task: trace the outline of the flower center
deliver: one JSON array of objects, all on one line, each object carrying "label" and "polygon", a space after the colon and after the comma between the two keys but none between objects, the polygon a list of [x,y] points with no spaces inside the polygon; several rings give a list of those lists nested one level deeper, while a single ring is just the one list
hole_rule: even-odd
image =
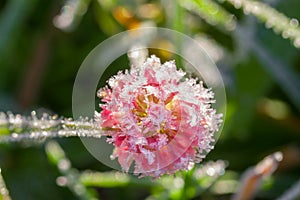
[{"label": "flower center", "polygon": [[172,93],[164,100],[159,98],[153,94],[149,94],[145,88],[142,92],[138,94],[133,102],[134,107],[131,111],[136,117],[137,126],[141,127],[143,136],[147,138],[158,136],[159,134],[163,134],[167,136],[169,143],[173,139],[176,134],[177,130],[174,125],[176,121],[180,120],[180,115],[177,108],[178,102],[176,98],[176,93]]}]

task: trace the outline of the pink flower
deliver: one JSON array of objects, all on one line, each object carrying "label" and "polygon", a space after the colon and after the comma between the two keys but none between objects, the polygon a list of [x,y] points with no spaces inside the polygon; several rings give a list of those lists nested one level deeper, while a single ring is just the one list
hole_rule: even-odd
[{"label": "pink flower", "polygon": [[142,66],[133,68],[122,73],[120,72],[115,76],[108,80],[108,85],[98,91],[98,95],[102,100],[103,104],[99,104],[103,111],[95,114],[95,118],[104,131],[105,135],[108,136],[108,141],[115,146],[113,157],[117,157],[120,164],[124,171],[128,172],[131,165],[134,163],[134,173],[143,176],[149,176],[158,177],[164,174],[172,174],[179,170],[183,169],[187,170],[195,163],[199,163],[213,147],[214,139],[214,134],[218,129],[221,119],[221,115],[217,113],[211,106],[214,101],[214,95],[212,91],[204,87],[202,82],[198,83],[196,79],[185,77],[186,73],[181,70],[177,70],[174,61],[168,62],[161,64],[159,58],[152,56]]}]

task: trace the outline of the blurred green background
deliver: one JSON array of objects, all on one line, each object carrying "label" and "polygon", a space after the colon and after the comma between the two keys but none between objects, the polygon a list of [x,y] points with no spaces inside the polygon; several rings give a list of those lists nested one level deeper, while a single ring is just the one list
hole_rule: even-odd
[{"label": "blurred green background", "polygon": [[[300,178],[300,32],[298,19],[300,19],[300,1],[294,0],[235,1],[231,0],[185,0],[181,1],[163,0],[159,1],[135,0],[67,0],[63,1],[15,0],[1,0],[0,5],[0,111],[10,111],[27,115],[32,110],[57,114],[68,117],[72,116],[72,89],[76,74],[81,64],[90,51],[102,41],[122,31],[143,26],[150,23],[154,26],[164,27],[183,32],[200,42],[216,63],[221,73],[225,84],[227,96],[227,112],[224,129],[214,149],[204,161],[225,160],[227,166],[225,174],[217,177],[207,175],[196,178],[194,172],[203,168],[199,163],[192,172],[178,174],[176,178],[166,177],[159,180],[139,179],[112,171],[92,157],[83,146],[78,138],[57,139],[52,143],[0,145],[0,164],[4,179],[12,199],[108,199],[230,199],[231,194],[237,191],[241,174],[249,167],[254,165],[272,152],[281,151],[284,157],[275,173],[264,181],[255,199],[274,199],[279,196]],[[114,73],[127,67],[129,63],[125,54],[112,64]],[[174,55],[159,51],[154,51],[163,61],[176,58]],[[67,170],[58,164],[60,160],[67,161]],[[170,45],[167,41],[157,41],[162,47]],[[96,174],[89,174],[87,170],[92,170]]]}]

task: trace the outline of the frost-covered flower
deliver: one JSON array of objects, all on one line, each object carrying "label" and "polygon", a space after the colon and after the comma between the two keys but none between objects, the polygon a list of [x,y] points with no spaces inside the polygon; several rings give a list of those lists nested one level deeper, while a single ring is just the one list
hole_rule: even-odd
[{"label": "frost-covered flower", "polygon": [[172,174],[181,169],[189,169],[192,164],[200,162],[213,147],[214,142],[214,134],[218,129],[221,119],[221,115],[217,113],[211,106],[214,101],[214,95],[212,91],[204,87],[202,82],[199,82],[195,79],[185,77],[186,73],[181,70],[177,70],[174,61],[168,62],[161,64],[159,58],[152,56],[141,66],[132,68],[124,73],[120,72],[115,76],[108,80],[108,85],[98,91],[98,95],[102,100],[103,104],[99,104],[102,109],[100,113],[95,112],[95,118],[108,138],[108,142],[112,143],[115,147],[112,157],[117,158],[124,171],[129,171],[130,166],[134,163],[134,173],[143,176],[149,176],[158,177],[164,174]]}]

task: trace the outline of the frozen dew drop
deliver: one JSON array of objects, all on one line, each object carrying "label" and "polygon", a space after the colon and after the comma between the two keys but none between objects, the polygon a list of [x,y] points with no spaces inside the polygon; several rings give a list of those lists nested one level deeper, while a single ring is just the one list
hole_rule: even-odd
[{"label": "frozen dew drop", "polygon": [[195,164],[194,162],[189,162],[188,166],[188,170],[190,170],[194,168]]},{"label": "frozen dew drop", "polygon": [[243,8],[243,11],[245,15],[249,15],[251,12],[251,7],[249,5],[245,5]]},{"label": "frozen dew drop", "polygon": [[277,27],[275,27],[277,26],[273,27],[273,30],[275,34],[280,34],[281,30]]},{"label": "frozen dew drop", "polygon": [[289,38],[290,35],[288,30],[286,30],[282,32],[282,37],[285,39]]},{"label": "frozen dew drop", "polygon": [[179,189],[183,187],[184,185],[184,180],[180,177],[176,177],[174,180],[174,184],[175,188]]},{"label": "frozen dew drop", "polygon": [[283,156],[282,152],[276,152],[274,153],[274,157],[278,162],[282,161],[283,157]]},{"label": "frozen dew drop", "polygon": [[274,21],[273,20],[269,20],[265,23],[265,27],[269,29],[273,27],[274,25]]},{"label": "frozen dew drop", "polygon": [[86,191],[86,190],[83,186],[79,184],[75,184],[74,189],[77,194],[80,195],[84,194]]},{"label": "frozen dew drop", "polygon": [[61,176],[56,179],[56,184],[59,186],[63,187],[67,185],[68,184],[68,180],[65,176]]},{"label": "frozen dew drop", "polygon": [[242,5],[242,1],[240,0],[234,0],[234,6],[236,9],[240,9]]},{"label": "frozen dew drop", "polygon": [[290,20],[290,25],[294,27],[297,27],[299,25],[299,21],[297,19],[293,18]]},{"label": "frozen dew drop", "polygon": [[69,160],[65,159],[61,159],[58,164],[58,168],[61,170],[68,170],[69,169],[71,165]]},{"label": "frozen dew drop", "polygon": [[294,41],[294,45],[296,48],[300,48],[300,37],[297,37]]},{"label": "frozen dew drop", "polygon": [[110,159],[113,160],[116,158],[114,155],[110,155]]},{"label": "frozen dew drop", "polygon": [[206,175],[213,176],[214,176],[216,172],[216,171],[213,167],[209,167],[206,172],[208,174]]}]

